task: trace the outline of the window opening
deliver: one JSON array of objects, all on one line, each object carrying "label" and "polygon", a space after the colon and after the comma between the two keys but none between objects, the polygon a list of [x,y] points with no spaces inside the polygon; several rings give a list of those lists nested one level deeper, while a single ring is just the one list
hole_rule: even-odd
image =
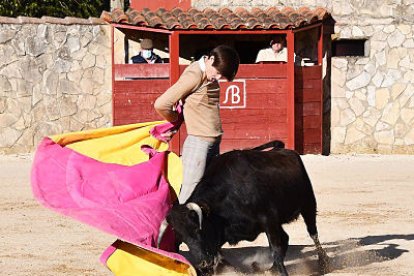
[{"label": "window opening", "polygon": [[332,55],[335,56],[367,56],[366,49],[366,43],[367,39],[340,39],[332,42]]}]

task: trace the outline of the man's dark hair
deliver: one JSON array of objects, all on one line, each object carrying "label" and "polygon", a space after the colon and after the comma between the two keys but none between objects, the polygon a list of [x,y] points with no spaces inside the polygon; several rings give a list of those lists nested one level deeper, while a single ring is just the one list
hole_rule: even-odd
[{"label": "man's dark hair", "polygon": [[209,55],[214,57],[214,61],[212,65],[221,75],[229,81],[233,80],[238,70],[240,59],[238,54],[233,48],[226,45],[219,45],[212,50]]},{"label": "man's dark hair", "polygon": [[275,38],[274,36],[270,42],[270,46],[271,46],[276,43],[278,43],[282,44],[283,47],[287,46],[286,45],[286,40],[285,36],[275,36]]}]

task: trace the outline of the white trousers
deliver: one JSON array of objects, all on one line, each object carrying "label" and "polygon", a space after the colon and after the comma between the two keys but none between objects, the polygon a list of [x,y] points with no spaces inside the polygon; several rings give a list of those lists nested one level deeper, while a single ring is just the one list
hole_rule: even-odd
[{"label": "white trousers", "polygon": [[214,142],[209,142],[198,137],[190,135],[189,134],[184,142],[182,155],[181,159],[183,164],[183,181],[180,192],[178,198],[180,204],[184,204],[190,196],[201,179],[203,175],[206,168],[210,162],[211,158],[219,154],[219,149],[221,138],[219,138]]}]

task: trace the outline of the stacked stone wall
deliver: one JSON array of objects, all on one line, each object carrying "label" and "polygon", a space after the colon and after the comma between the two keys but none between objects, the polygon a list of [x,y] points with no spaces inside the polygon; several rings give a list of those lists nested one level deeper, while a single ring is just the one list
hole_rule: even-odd
[{"label": "stacked stone wall", "polygon": [[39,22],[31,23],[14,23],[0,23],[0,152],[9,153],[29,152],[33,151],[42,137],[60,133],[110,126],[112,121],[111,49],[110,26],[99,24],[51,24]]},{"label": "stacked stone wall", "polygon": [[219,8],[221,4],[231,7],[256,7],[265,8],[271,6],[281,7],[286,6],[296,7],[307,6],[313,8],[321,6],[328,10],[335,21],[335,30],[334,39],[366,39],[366,57],[332,57],[331,62],[331,69],[330,105],[325,108],[330,108],[330,118],[323,127],[330,128],[330,153],[397,153],[414,154],[414,0],[352,0],[346,1],[336,0],[326,1],[318,0],[284,1],[257,0],[245,1],[233,0],[221,1],[193,0],[193,6],[200,9],[208,7]]},{"label": "stacked stone wall", "polygon": [[369,56],[364,58],[334,58],[332,62],[332,87],[331,127],[333,151],[339,153],[348,152],[371,153],[405,153],[414,154],[414,55],[413,26],[406,24],[391,24],[387,25],[362,26],[342,26],[340,32],[342,37],[347,36],[356,36],[368,38],[367,43],[369,51]]}]

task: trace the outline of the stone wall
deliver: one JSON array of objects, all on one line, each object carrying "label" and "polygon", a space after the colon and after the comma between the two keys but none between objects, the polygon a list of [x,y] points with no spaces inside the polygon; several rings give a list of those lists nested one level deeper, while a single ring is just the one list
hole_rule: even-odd
[{"label": "stone wall", "polygon": [[248,7],[289,6],[296,7],[305,6],[314,7],[321,6],[326,8],[331,14],[335,21],[335,38],[340,39],[367,39],[366,46],[367,53],[366,57],[332,57],[331,64],[330,121],[324,126],[329,128],[331,137],[330,148],[331,153],[403,153],[414,154],[414,43],[413,39],[414,27],[414,0],[352,0],[348,1],[334,0],[329,1],[315,0],[289,1],[257,0],[246,1],[236,0],[221,1],[217,0],[193,0],[193,6],[200,9],[208,7],[219,8],[221,4],[233,7],[241,6]]},{"label": "stone wall", "polygon": [[112,121],[111,49],[110,26],[103,24],[69,24],[65,21],[56,19],[58,23],[48,23],[43,20],[27,19],[22,21],[21,19],[0,18],[0,152],[7,153],[29,152],[33,151],[42,137],[59,133],[110,126]]},{"label": "stone wall", "polygon": [[353,27],[343,26],[340,32],[341,36],[356,36],[368,38],[369,57],[363,58],[334,58],[332,64],[332,102],[331,121],[332,143],[334,152],[389,153],[407,153],[414,154],[414,55],[413,26],[406,24],[390,24],[386,25],[380,25]]}]

